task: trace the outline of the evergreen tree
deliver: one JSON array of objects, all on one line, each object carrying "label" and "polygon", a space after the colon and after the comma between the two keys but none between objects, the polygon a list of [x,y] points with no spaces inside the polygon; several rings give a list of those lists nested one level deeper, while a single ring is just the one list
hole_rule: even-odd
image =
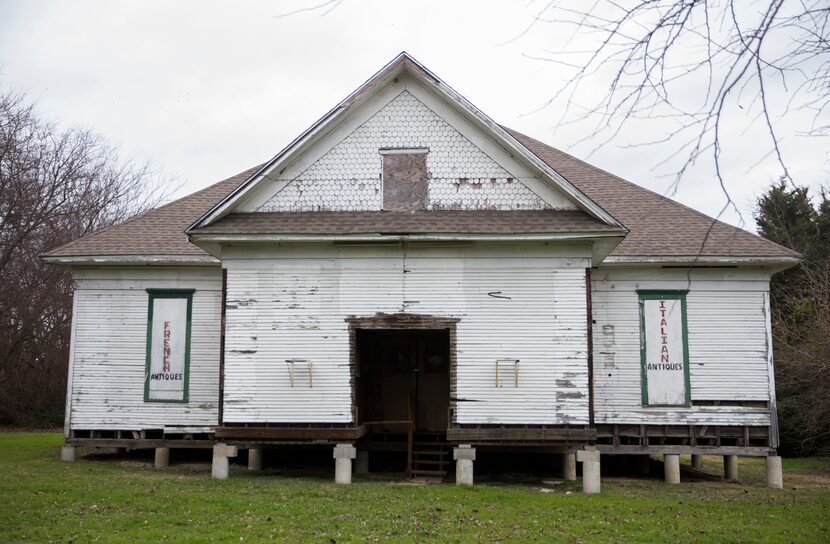
[{"label": "evergreen tree", "polygon": [[806,187],[790,187],[782,179],[758,199],[755,217],[760,235],[800,252],[804,258],[801,265],[775,276],[771,284],[771,316],[774,340],[775,372],[782,451],[792,454],[830,454],[830,372],[830,201],[827,191],[822,190],[814,204]]}]

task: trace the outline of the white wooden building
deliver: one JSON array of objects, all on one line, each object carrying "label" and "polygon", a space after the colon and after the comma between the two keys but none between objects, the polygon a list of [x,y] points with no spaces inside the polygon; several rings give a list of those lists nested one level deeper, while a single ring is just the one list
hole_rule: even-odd
[{"label": "white wooden building", "polygon": [[364,470],[368,451],[399,451],[411,475],[441,475],[451,445],[465,470],[479,450],[539,447],[564,454],[566,476],[573,471],[574,452],[598,471],[599,454],[665,454],[672,463],[680,453],[734,455],[774,456],[778,445],[769,310],[769,281],[772,274],[798,263],[798,254],[762,238],[720,222],[497,124],[404,52],[269,161],[159,209],[51,251],[44,260],[71,268],[76,286],[66,414],[66,456],[74,446],[157,447],[163,464],[170,447],[215,447],[219,470],[236,448],[249,449],[256,465],[263,447],[333,444],[342,467],[355,455]]}]

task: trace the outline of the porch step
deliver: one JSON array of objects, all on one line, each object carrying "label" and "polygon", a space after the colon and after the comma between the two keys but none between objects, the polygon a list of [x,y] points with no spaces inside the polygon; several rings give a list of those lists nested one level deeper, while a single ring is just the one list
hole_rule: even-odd
[{"label": "porch step", "polygon": [[429,460],[431,459],[417,460],[413,459],[413,464],[417,464],[417,466],[446,466],[448,463],[442,460]]},{"label": "porch step", "polygon": [[413,445],[411,477],[417,479],[429,478],[438,481],[443,481],[447,476],[450,463],[450,445],[444,442],[445,436],[440,434],[427,434],[419,436]]},{"label": "porch step", "polygon": [[424,457],[429,458],[436,457],[441,458],[446,457],[448,452],[438,451],[421,451],[415,450],[417,451],[413,451],[413,458],[422,458]]},{"label": "porch step", "polygon": [[445,470],[434,470],[416,469],[412,469],[412,477],[427,476],[438,476],[445,477],[447,473]]}]

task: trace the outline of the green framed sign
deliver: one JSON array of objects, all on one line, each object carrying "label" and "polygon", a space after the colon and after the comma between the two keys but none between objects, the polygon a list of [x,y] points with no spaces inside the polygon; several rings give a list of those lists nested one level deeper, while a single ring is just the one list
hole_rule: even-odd
[{"label": "green framed sign", "polygon": [[688,291],[674,290],[638,290],[640,317],[640,341],[642,404],[646,406],[690,406],[691,402],[686,295]]},{"label": "green framed sign", "polygon": [[193,289],[147,289],[149,297],[148,308],[144,402],[173,402],[188,403],[192,308]]}]

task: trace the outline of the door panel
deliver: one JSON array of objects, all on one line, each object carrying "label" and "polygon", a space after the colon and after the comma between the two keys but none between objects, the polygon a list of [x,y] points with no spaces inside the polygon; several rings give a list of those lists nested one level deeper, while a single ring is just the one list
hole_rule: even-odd
[{"label": "door panel", "polygon": [[418,337],[418,355],[416,429],[422,431],[444,432],[447,427],[449,400],[449,340],[447,331],[430,331]]}]

